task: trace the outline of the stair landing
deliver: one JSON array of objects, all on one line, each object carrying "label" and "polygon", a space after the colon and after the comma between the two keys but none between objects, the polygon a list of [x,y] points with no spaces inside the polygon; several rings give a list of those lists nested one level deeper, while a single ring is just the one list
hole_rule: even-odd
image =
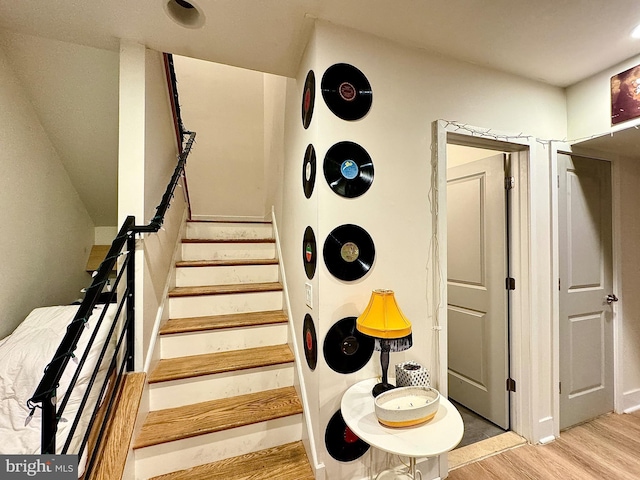
[{"label": "stair landing", "polygon": [[314,476],[310,467],[302,442],[294,442],[288,444],[192,468],[152,478],[151,480],[295,480],[314,480]]}]

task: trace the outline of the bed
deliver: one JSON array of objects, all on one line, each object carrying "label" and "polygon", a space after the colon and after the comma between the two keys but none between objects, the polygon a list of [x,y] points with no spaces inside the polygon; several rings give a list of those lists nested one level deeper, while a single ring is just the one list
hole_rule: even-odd
[{"label": "bed", "polygon": [[[13,333],[0,341],[0,454],[40,454],[41,409],[36,407],[33,417],[27,422],[31,412],[27,405],[42,377],[45,368],[52,358],[80,306],[73,305],[38,308],[32,311]],[[96,306],[81,336],[74,354],[77,359],[81,359],[94,330],[98,329],[94,340],[62,416],[56,436],[56,453],[61,453],[71,429],[83,396],[86,391],[117,310],[117,305],[109,304],[99,329],[98,322],[105,305]],[[115,338],[109,338],[107,352],[101,360],[97,378],[90,390],[89,401],[81,414],[79,423],[66,453],[73,454],[78,453],[92,413],[100,394],[100,390],[105,381],[115,342]],[[76,361],[70,361],[61,379],[57,392],[58,408],[79,365]]]}]

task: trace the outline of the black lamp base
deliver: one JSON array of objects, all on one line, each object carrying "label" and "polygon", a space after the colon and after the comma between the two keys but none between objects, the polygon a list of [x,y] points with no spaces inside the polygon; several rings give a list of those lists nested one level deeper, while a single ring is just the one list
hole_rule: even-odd
[{"label": "black lamp base", "polygon": [[381,394],[389,390],[396,388],[395,386],[389,383],[377,383],[372,390],[372,394],[374,398]]}]

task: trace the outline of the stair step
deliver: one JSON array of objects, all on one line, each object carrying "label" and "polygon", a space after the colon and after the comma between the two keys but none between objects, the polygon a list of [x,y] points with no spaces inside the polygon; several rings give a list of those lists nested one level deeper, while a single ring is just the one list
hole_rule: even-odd
[{"label": "stair step", "polygon": [[273,238],[273,228],[271,222],[188,222],[185,237],[189,239],[203,238],[210,239],[241,238]]},{"label": "stair step", "polygon": [[193,317],[169,319],[160,329],[160,335],[167,335],[203,331],[255,326],[271,324],[286,323],[287,317],[284,311],[263,311],[258,312],[197,317]]},{"label": "stair step", "polygon": [[149,384],[160,382],[194,377],[266,366],[294,362],[294,357],[288,345],[276,345],[270,346],[197,355],[166,359],[161,359],[149,378]]},{"label": "stair step", "polygon": [[235,237],[233,238],[227,238],[213,239],[201,238],[197,239],[191,238],[186,238],[182,239],[182,244],[217,244],[215,243],[224,244],[233,243],[242,244],[265,243],[275,243],[275,238],[239,238]]},{"label": "stair step", "polygon": [[[294,385],[294,362],[226,372],[149,384],[149,410],[159,410],[177,407],[219,399],[286,387]],[[298,440],[293,438],[289,441]],[[243,451],[236,454],[247,452]]]},{"label": "stair step", "polygon": [[294,387],[283,388],[205,402],[174,408],[149,412],[135,443],[133,448],[137,449],[235,428],[299,414],[302,414],[302,406]]},{"label": "stair step", "polygon": [[269,282],[265,283],[254,283],[242,284],[220,285],[189,287],[177,287],[169,292],[169,297],[182,297],[197,296],[214,295],[233,294],[280,291],[283,289],[282,284],[278,282]]},{"label": "stair step", "polygon": [[302,442],[299,441],[231,458],[152,478],[151,480],[288,480],[315,480]]},{"label": "stair step", "polygon": [[278,265],[278,259],[273,258],[257,259],[253,259],[230,259],[208,260],[203,260],[181,261],[176,262],[176,268],[201,267],[208,267],[241,266],[268,265]]},{"label": "stair step", "polygon": [[210,285],[237,284],[238,283],[258,283],[277,282],[279,279],[278,261],[274,259],[264,263],[256,263],[250,260],[246,261],[242,261],[224,262],[231,264],[203,265],[210,262],[198,262],[197,268],[177,266],[175,279],[176,283],[176,287],[184,287]]},{"label": "stair step", "polygon": [[232,260],[241,259],[274,259],[276,255],[275,243],[273,239],[263,239],[248,241],[239,241],[236,239],[230,239],[221,241],[201,239],[191,240],[187,239],[182,241],[181,246],[181,260],[186,261],[215,260],[219,260],[228,259]]}]

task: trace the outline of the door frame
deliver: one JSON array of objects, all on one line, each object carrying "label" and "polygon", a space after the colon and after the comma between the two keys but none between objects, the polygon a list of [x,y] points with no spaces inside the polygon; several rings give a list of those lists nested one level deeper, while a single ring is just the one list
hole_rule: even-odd
[{"label": "door frame", "polygon": [[[613,291],[620,292],[622,283],[619,265],[621,264],[620,225],[620,191],[616,188],[619,173],[614,156],[601,152],[594,152],[584,149],[577,148],[565,142],[550,142],[550,159],[552,242],[552,285],[556,285],[559,278],[559,233],[558,190],[555,183],[558,177],[558,153],[581,156],[597,160],[608,161],[611,165],[612,227],[612,269]],[[560,434],[560,396],[559,392],[560,372],[560,362],[559,358],[560,338],[559,292],[557,288],[552,288],[552,314],[553,370],[552,375],[554,388],[553,403],[554,434],[557,438]],[[622,373],[623,366],[622,353],[622,334],[619,320],[622,316],[623,302],[613,303],[613,360],[614,412],[623,414],[624,408]]]},{"label": "door frame", "polygon": [[515,187],[512,191],[510,216],[511,238],[510,246],[512,275],[516,280],[516,289],[512,292],[511,303],[510,352],[511,377],[517,382],[517,392],[511,395],[511,429],[531,442],[538,443],[537,431],[534,419],[537,408],[534,392],[537,386],[535,355],[535,340],[537,336],[531,320],[531,286],[530,271],[532,251],[530,247],[530,209],[532,193],[530,186],[530,157],[536,146],[535,137],[501,132],[495,130],[464,126],[450,122],[439,120],[432,124],[432,178],[430,198],[432,213],[432,263],[430,283],[434,297],[434,332],[441,332],[434,343],[437,347],[435,369],[438,373],[439,388],[443,394],[447,395],[447,284],[447,254],[446,149],[447,143],[456,143],[461,145],[511,153],[512,174],[515,178]]}]

